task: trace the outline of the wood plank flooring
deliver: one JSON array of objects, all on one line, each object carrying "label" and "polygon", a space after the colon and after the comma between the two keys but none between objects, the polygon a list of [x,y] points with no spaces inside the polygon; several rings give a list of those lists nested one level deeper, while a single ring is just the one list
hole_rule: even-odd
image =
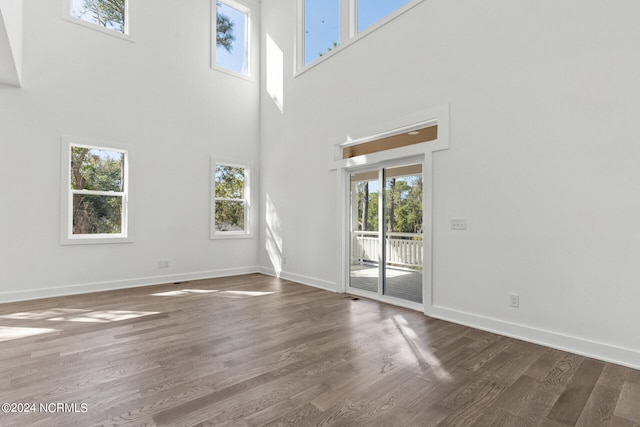
[{"label": "wood plank flooring", "polygon": [[[15,403],[13,413],[0,413],[0,426],[456,426],[640,426],[640,371],[614,365],[426,317],[420,313],[367,300],[329,292],[258,274],[181,283],[0,305],[0,403]],[[27,414],[18,404],[35,404]]]}]

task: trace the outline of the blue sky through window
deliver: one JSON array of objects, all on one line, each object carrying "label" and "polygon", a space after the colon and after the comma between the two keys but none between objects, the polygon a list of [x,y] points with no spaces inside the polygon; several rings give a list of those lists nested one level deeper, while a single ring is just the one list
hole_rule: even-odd
[{"label": "blue sky through window", "polygon": [[305,65],[317,58],[334,46],[334,42],[339,44],[340,38],[340,0],[305,0],[305,20],[304,24],[305,34]]},{"label": "blue sky through window", "polygon": [[233,71],[238,73],[248,75],[247,36],[247,26],[248,22],[247,15],[243,12],[232,7],[222,2],[218,2],[216,10],[218,14],[226,15],[234,23],[233,32],[235,39],[230,53],[224,47],[216,46],[216,65]]},{"label": "blue sky through window", "polygon": [[[84,0],[72,0],[71,9],[71,15],[84,21],[92,23],[97,25],[102,26],[96,18],[93,13],[87,10],[84,6]],[[106,24],[106,28],[119,32],[124,33],[125,31],[123,24],[124,23],[114,22]]]},{"label": "blue sky through window", "polygon": [[[334,44],[340,43],[340,0],[304,0],[305,15],[304,20],[304,51],[304,61],[306,65],[334,48]],[[357,32],[363,31],[411,1],[412,0],[357,0]]]},{"label": "blue sky through window", "polygon": [[357,27],[358,32],[362,32],[370,26],[392,13],[410,1],[411,0],[358,0]]}]

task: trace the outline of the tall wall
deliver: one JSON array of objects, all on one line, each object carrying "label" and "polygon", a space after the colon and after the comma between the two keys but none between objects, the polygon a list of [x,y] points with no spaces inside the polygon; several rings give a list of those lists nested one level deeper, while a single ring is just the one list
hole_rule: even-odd
[{"label": "tall wall", "polygon": [[[280,255],[282,275],[338,291],[338,245],[337,178],[329,169],[329,145],[336,135],[344,135],[442,104],[450,104],[450,149],[434,155],[433,198],[433,307],[427,310],[440,317],[640,367],[639,313],[640,289],[640,197],[639,143],[640,127],[640,58],[635,41],[640,37],[640,28],[635,21],[640,5],[631,0],[607,3],[591,0],[520,2],[493,0],[488,2],[428,0],[307,71],[293,77],[296,0],[275,0],[263,3],[262,33],[283,51],[283,93],[281,110],[266,90],[261,91],[262,228],[266,231],[260,243],[260,264],[271,271]],[[468,231],[450,231],[449,218],[467,218]],[[520,309],[509,308],[508,293],[520,294]],[[266,57],[262,77],[270,75]]]},{"label": "tall wall", "polygon": [[[210,69],[211,1],[192,2],[188,7],[178,7],[176,2],[137,1],[135,44],[61,19],[61,0],[32,0],[25,2],[22,89],[0,85],[0,169],[2,204],[0,226],[0,301],[20,299],[163,282],[255,270],[257,264],[256,239],[209,240],[209,157],[239,158],[258,163],[259,115],[259,78],[252,82]],[[135,242],[119,244],[60,246],[59,240],[61,152],[61,134],[128,145],[133,151],[131,170],[134,198]],[[169,269],[158,269],[158,260],[169,260]],[[256,48],[253,59],[255,64],[260,54]]]}]

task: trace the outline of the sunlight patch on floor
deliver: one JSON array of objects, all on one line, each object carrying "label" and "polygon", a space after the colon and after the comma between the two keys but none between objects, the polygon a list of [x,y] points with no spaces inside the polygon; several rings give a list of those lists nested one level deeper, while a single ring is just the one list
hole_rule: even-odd
[{"label": "sunlight patch on floor", "polygon": [[53,332],[57,332],[57,329],[40,328],[12,327],[0,326],[0,342],[23,338],[33,336],[40,335]]},{"label": "sunlight patch on floor", "polygon": [[441,380],[450,381],[452,377],[448,371],[442,367],[440,360],[431,352],[421,348],[418,336],[415,332],[409,325],[408,321],[401,315],[393,315],[393,321],[412,351],[418,364],[423,368],[427,366],[431,368],[435,375]]},{"label": "sunlight patch on floor", "polygon": [[55,308],[57,309],[37,310],[39,311],[24,312],[14,313],[0,316],[0,318],[22,320],[51,320],[51,318],[62,316],[73,315],[81,313],[85,313],[89,311],[84,309],[73,309]]},{"label": "sunlight patch on floor", "polygon": [[153,296],[183,296],[192,295],[214,293],[219,291],[215,290],[211,290],[191,289],[181,289],[183,290],[170,291],[159,293],[150,294]]},{"label": "sunlight patch on floor", "polygon": [[246,291],[234,290],[228,290],[224,291],[214,290],[184,289],[183,289],[181,290],[171,291],[159,293],[151,294],[153,296],[160,296],[164,297],[169,296],[183,296],[203,294],[216,294],[212,296],[228,297],[230,298],[247,297],[251,297],[269,295],[276,293],[274,292]]},{"label": "sunlight patch on floor", "polygon": [[239,296],[261,296],[274,294],[276,292],[269,292],[247,291],[223,291],[219,293],[221,294],[219,295]]},{"label": "sunlight patch on floor", "polygon": [[159,314],[159,312],[145,312],[137,311],[115,310],[106,310],[102,311],[94,311],[72,316],[66,316],[48,319],[54,321],[60,321],[104,323],[127,320],[141,317],[155,314]]},{"label": "sunlight patch on floor", "polygon": [[103,323],[126,320],[160,313],[158,312],[150,312],[119,310],[102,310],[94,311],[83,309],[71,309],[57,308],[55,309],[43,310],[28,312],[23,312],[0,316],[0,318],[20,320],[37,320],[60,321],[78,322]]}]

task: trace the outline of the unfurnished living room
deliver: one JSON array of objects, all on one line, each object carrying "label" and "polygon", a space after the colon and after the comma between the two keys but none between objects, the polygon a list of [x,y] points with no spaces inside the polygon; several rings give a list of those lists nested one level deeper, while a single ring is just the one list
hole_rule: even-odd
[{"label": "unfurnished living room", "polygon": [[0,127],[2,195],[0,254],[0,426],[640,426],[640,167],[640,51],[640,3],[635,1],[379,0],[0,0]]}]

